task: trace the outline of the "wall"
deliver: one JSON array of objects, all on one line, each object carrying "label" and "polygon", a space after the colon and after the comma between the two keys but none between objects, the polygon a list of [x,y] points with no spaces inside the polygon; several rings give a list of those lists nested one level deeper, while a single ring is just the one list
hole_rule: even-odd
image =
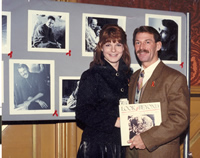
[{"label": "wall", "polygon": [[103,0],[105,1],[99,0],[77,0],[77,2],[82,3],[98,4],[105,5],[119,6],[123,7],[140,8],[148,9],[163,10],[170,11],[185,12],[183,13],[189,12],[191,15],[191,64],[190,68],[191,74],[191,80],[190,82],[192,86],[200,86],[200,35],[200,1],[198,0],[165,0],[167,1],[159,0],[122,0],[124,1],[118,0]]},{"label": "wall", "polygon": [[[69,115],[67,112],[63,112],[62,99],[66,99],[71,93],[70,90],[68,95],[64,89],[62,93],[62,89],[63,85],[60,79],[69,77],[77,78],[87,69],[92,58],[92,53],[85,51],[84,47],[85,47],[84,41],[86,41],[79,37],[84,37],[84,25],[82,22],[88,22],[85,17],[82,20],[83,13],[98,14],[112,15],[112,18],[119,18],[118,23],[122,28],[126,29],[128,45],[131,51],[131,63],[137,64],[133,49],[132,38],[133,29],[139,26],[145,24],[145,18],[146,14],[173,16],[180,17],[178,23],[181,33],[181,37],[179,35],[180,48],[182,52],[178,51],[178,61],[165,61],[171,66],[187,76],[188,62],[189,58],[186,57],[186,38],[181,38],[182,37],[186,37],[186,17],[183,13],[166,11],[141,9],[124,7],[115,7],[103,5],[95,5],[79,3],[68,3],[54,2],[45,0],[41,1],[35,0],[30,1],[24,0],[20,2],[13,0],[3,0],[2,6],[4,11],[11,11],[11,49],[13,52],[13,56],[11,60],[5,53],[2,58],[4,62],[4,70],[9,70],[9,73],[4,73],[4,80],[9,82],[4,82],[5,96],[3,105],[3,121],[9,121],[16,120],[20,121],[26,119],[26,121],[33,120],[57,120],[74,119],[73,114]],[[19,89],[14,85],[17,84],[21,85],[21,78],[17,70],[17,67],[19,63],[27,64],[31,73],[40,72],[38,75],[45,80],[48,93],[46,92],[48,100],[50,103],[47,109],[32,111],[34,110],[18,110],[15,104],[22,102],[21,95],[15,92]],[[58,41],[63,43],[63,49],[47,48],[42,48],[32,47],[32,42],[34,29],[41,23],[46,22],[48,15],[54,15],[56,19],[55,21],[55,25],[52,29],[57,40],[61,39],[65,39],[65,40]],[[59,113],[59,117],[53,117],[52,115],[56,109]],[[69,51],[70,48],[72,56],[65,55],[65,53]],[[102,27],[104,23],[99,20],[97,24]],[[185,63],[183,68],[180,66],[181,62]],[[28,91],[25,87],[23,91]],[[87,54],[89,55],[87,57],[83,56]],[[38,83],[39,87],[42,81]],[[40,68],[42,64],[44,68]],[[20,23],[17,22],[21,19]],[[65,18],[70,20],[64,20]],[[21,40],[18,40],[19,36]],[[75,63],[80,63],[81,65]]]}]

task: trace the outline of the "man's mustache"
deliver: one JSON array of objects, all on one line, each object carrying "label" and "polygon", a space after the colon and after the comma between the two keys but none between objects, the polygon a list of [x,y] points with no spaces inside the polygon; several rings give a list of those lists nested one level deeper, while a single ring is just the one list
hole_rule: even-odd
[{"label": "man's mustache", "polygon": [[138,54],[143,52],[148,53],[149,53],[149,51],[145,49],[141,49],[136,52]]}]

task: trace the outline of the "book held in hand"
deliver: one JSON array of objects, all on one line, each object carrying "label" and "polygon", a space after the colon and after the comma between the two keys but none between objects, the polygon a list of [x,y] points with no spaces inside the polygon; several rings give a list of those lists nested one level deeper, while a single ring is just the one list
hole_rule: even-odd
[{"label": "book held in hand", "polygon": [[138,134],[146,131],[154,126],[156,126],[160,125],[162,119],[161,117],[161,113],[160,102],[143,103],[137,104],[129,104],[127,99],[120,99],[119,104],[120,122],[121,138],[121,142],[122,146],[129,146],[130,144],[126,142],[133,137]]}]

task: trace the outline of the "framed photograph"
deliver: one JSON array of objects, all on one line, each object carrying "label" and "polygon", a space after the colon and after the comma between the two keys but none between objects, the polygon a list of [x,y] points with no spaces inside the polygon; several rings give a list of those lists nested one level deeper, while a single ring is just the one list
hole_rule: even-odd
[{"label": "framed photograph", "polygon": [[9,75],[10,99],[10,115],[19,114],[46,114],[53,113],[55,108],[54,105],[54,80],[55,76],[54,69],[54,60],[26,60],[10,59],[9,62]]},{"label": "framed photograph", "polygon": [[89,14],[83,13],[82,18],[82,56],[93,56],[93,51],[97,44],[99,40],[99,33],[102,28],[105,24],[116,24],[120,26],[125,30],[126,28],[126,16],[116,16],[112,15],[94,14]]},{"label": "framed photograph", "polygon": [[77,99],[77,94],[79,86],[80,78],[80,77],[71,76],[67,77],[65,76],[60,76],[59,79],[59,112],[60,116],[74,116],[75,118],[75,111]]},{"label": "framed photograph", "polygon": [[8,12],[2,11],[2,54],[7,54],[11,52],[11,12]]},{"label": "framed photograph", "polygon": [[145,17],[145,24],[153,27],[156,29],[157,29],[161,36],[162,46],[161,50],[159,52],[159,57],[164,63],[169,64],[180,64],[181,62],[181,21],[181,17],[179,16],[170,16],[164,15],[150,14],[146,14]]},{"label": "framed photograph", "polygon": [[63,52],[65,53],[69,51],[69,13],[59,12],[40,11],[38,10],[28,10],[28,51],[50,52]]}]

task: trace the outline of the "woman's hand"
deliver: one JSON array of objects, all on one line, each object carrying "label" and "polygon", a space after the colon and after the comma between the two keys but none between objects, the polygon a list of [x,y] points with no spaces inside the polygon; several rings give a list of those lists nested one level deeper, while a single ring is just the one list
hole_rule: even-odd
[{"label": "woman's hand", "polygon": [[115,127],[120,128],[120,117],[118,117],[115,123]]}]

